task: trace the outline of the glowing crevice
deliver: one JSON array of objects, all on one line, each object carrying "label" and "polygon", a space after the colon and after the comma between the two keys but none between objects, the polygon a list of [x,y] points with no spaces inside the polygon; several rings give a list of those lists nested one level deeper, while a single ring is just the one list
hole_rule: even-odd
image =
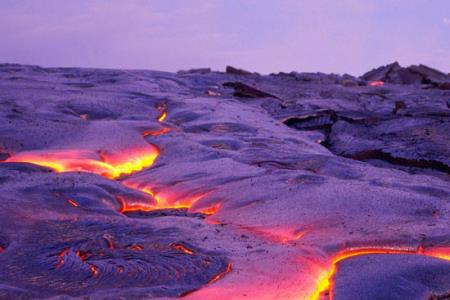
[{"label": "glowing crevice", "polygon": [[71,205],[75,207],[79,207],[78,202],[77,204],[74,200],[70,199],[65,200]]},{"label": "glowing crevice", "polygon": [[223,277],[227,274],[231,272],[232,270],[232,264],[233,263],[229,262],[226,268],[226,270],[218,274],[211,279],[208,283],[210,284],[215,282]]},{"label": "glowing crevice", "polygon": [[163,122],[167,117],[167,112],[165,111],[164,110],[160,116],[159,116],[158,120],[159,122]]},{"label": "glowing crevice", "polygon": [[98,275],[99,274],[98,267],[92,264],[89,264],[89,268],[91,272],[94,277]]},{"label": "glowing crevice", "polygon": [[373,81],[369,82],[369,86],[377,87],[384,86],[385,83],[383,81],[375,80],[377,81]]},{"label": "glowing crevice", "polygon": [[353,257],[366,255],[389,254],[397,254],[422,255],[446,260],[450,260],[450,248],[438,248],[425,250],[421,245],[417,249],[399,248],[356,248],[344,250],[340,252],[332,258],[329,267],[319,272],[319,274],[314,291],[308,299],[315,300],[324,299],[320,297],[326,297],[331,300],[332,299],[333,283],[332,279],[337,270],[337,264],[342,261]]},{"label": "glowing crevice", "polygon": [[68,248],[60,252],[57,256],[57,264],[55,266],[56,269],[61,267],[63,264],[64,266],[66,254],[70,251],[69,250]]},{"label": "glowing crevice", "polygon": [[172,246],[173,248],[182,252],[189,255],[194,255],[194,251],[190,249],[184,245],[180,243],[174,243],[176,244],[172,244]]}]

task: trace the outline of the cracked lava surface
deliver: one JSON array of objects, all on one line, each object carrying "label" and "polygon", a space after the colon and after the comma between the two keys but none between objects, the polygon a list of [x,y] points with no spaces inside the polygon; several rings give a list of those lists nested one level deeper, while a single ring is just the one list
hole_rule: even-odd
[{"label": "cracked lava surface", "polygon": [[0,164],[0,299],[20,299],[79,297],[140,299],[182,297],[188,299],[379,299],[443,299],[450,290],[450,225],[449,144],[447,134],[450,129],[449,92],[433,86],[386,83],[378,78],[344,78],[338,75],[308,74],[237,75],[217,72],[199,73],[194,70],[177,74],[161,72],[38,67],[4,64],[0,68],[0,152],[2,160]]}]

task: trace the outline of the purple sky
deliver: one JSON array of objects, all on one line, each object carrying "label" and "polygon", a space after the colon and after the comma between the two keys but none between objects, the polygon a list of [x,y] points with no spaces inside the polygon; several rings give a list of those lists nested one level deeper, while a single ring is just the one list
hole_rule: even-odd
[{"label": "purple sky", "polygon": [[315,71],[360,74],[374,67],[397,60],[403,65],[423,63],[450,73],[450,0],[228,0],[0,0],[0,62],[13,62],[46,66],[66,66],[152,69],[172,71],[203,66],[221,70],[228,64],[264,73],[279,71]]}]

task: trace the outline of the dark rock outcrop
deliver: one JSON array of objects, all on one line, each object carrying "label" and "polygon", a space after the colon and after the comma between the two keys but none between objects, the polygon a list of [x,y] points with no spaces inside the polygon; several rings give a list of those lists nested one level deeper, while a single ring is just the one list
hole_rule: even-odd
[{"label": "dark rock outcrop", "polygon": [[242,98],[268,98],[266,97],[274,98],[278,98],[278,97],[250,86],[241,82],[226,82],[222,84],[225,87],[229,87],[234,89],[234,96]]},{"label": "dark rock outcrop", "polygon": [[401,67],[398,62],[394,62],[394,63],[374,69],[361,76],[361,78],[367,81],[382,81],[387,83],[402,84],[427,84],[444,89],[450,84],[450,76],[442,72],[424,65],[414,65],[407,67]]},{"label": "dark rock outcrop", "polygon": [[255,73],[250,72],[246,70],[237,68],[230,66],[226,66],[226,71],[224,71],[228,74],[235,75],[254,75]]}]

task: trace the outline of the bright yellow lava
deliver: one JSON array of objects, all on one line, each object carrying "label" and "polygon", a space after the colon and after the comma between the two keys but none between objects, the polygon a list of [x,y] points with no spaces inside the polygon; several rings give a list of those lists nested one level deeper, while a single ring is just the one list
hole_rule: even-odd
[{"label": "bright yellow lava", "polygon": [[167,116],[167,112],[164,111],[158,119],[159,122],[161,122],[165,120]]},{"label": "bright yellow lava", "polygon": [[126,174],[130,174],[143,169],[152,165],[159,154],[158,148],[148,145],[147,147],[139,149],[126,151],[125,153],[118,155],[98,155],[97,153],[84,150],[64,150],[32,151],[19,153],[6,160],[8,162],[23,162],[30,163],[51,168],[58,172],[65,172],[78,171],[94,173],[110,179],[114,179]]},{"label": "bright yellow lava", "polygon": [[[153,203],[128,203],[123,199],[119,199],[122,205],[121,212],[142,211],[151,211],[161,209],[189,209],[198,201],[209,193],[205,193],[195,196],[184,198],[175,197],[171,199],[155,193],[151,188],[147,187],[141,187],[132,183],[124,182],[123,184],[128,187],[134,189],[138,190],[147,194],[151,196],[156,201]],[[219,203],[203,210],[197,211],[207,215],[211,215],[215,213],[220,207]]]}]

